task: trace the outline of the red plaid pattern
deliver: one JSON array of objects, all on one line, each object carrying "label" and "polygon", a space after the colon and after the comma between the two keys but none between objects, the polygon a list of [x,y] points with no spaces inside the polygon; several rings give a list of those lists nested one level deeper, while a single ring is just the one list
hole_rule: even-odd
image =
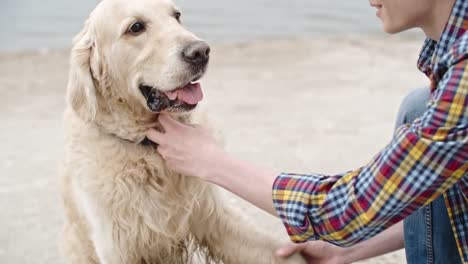
[{"label": "red plaid pattern", "polygon": [[298,242],[321,239],[343,246],[349,246],[374,236],[442,195],[445,199],[460,254],[463,260],[468,263],[468,73],[468,0],[457,0],[440,41],[426,40],[417,65],[430,79],[432,84],[432,93],[428,108],[422,117],[412,123],[399,128],[392,141],[366,165],[354,171],[333,176],[316,174],[302,175],[285,173],[276,178],[273,188],[273,198],[275,207],[293,241]]}]

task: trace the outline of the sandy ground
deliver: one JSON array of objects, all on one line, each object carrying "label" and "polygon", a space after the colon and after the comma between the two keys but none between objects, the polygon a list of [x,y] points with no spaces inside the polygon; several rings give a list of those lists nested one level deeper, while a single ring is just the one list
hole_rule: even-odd
[{"label": "sandy ground", "polygon": [[[334,173],[354,169],[364,164],[388,142],[391,136],[396,112],[400,101],[409,90],[427,84],[424,76],[418,72],[415,66],[421,40],[386,37],[361,38],[353,37],[329,37],[316,39],[268,41],[240,44],[218,45],[213,47],[213,59],[209,73],[203,82],[206,98],[202,109],[208,113],[216,126],[224,135],[228,150],[235,155],[283,171]],[[52,51],[39,53],[0,54],[0,118],[2,126],[0,137],[2,144],[0,154],[0,263],[11,264],[62,263],[57,248],[61,219],[60,202],[57,189],[58,167],[62,154],[62,141],[61,122],[67,76],[68,51]],[[278,221],[255,209],[248,208],[252,221],[257,221],[273,232],[284,235],[284,230]],[[363,263],[380,263],[391,264],[404,263],[404,253],[398,252]],[[247,206],[242,202],[233,202],[240,206]]]}]

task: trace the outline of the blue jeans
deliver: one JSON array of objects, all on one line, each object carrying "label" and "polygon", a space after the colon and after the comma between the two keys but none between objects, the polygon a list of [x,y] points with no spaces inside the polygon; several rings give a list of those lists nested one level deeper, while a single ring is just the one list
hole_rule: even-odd
[{"label": "blue jeans", "polygon": [[[462,264],[457,247],[443,196],[441,196],[431,203],[415,212],[404,220],[404,236],[406,256],[408,264]],[[420,116],[425,112],[430,93],[428,88],[414,90],[403,101],[398,114],[396,125],[398,127],[406,123],[410,123]]]}]

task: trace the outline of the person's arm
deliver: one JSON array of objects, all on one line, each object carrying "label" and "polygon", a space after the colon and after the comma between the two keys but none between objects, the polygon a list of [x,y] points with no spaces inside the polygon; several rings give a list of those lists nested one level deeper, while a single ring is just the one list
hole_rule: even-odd
[{"label": "person's arm", "polygon": [[267,212],[275,216],[277,216],[272,199],[272,185],[279,173],[233,157],[224,152],[219,154],[219,157],[216,161],[217,166],[206,175],[207,180],[232,192]]},{"label": "person's arm", "polygon": [[375,257],[390,253],[404,248],[404,232],[403,221],[398,223],[387,229],[380,234],[368,240],[359,243],[349,248],[345,248],[345,252],[344,257],[350,262],[354,262],[364,260]]},{"label": "person's arm", "polygon": [[282,247],[276,251],[276,255],[280,257],[286,258],[295,253],[301,253],[309,263],[336,263],[334,264],[350,263],[365,260],[393,252],[400,249],[404,248],[404,243],[403,222],[399,222],[371,239],[361,242],[351,247],[345,248],[339,247],[332,244],[321,241],[312,241],[301,244],[289,244]]},{"label": "person's arm", "polygon": [[158,151],[163,157],[170,168],[187,175],[197,176],[220,185],[260,207],[271,212],[271,199],[268,194],[273,181],[273,203],[277,213],[283,221],[292,241],[297,242],[321,239],[342,246],[350,246],[374,236],[405,218],[417,209],[429,203],[441,195],[465,175],[468,168],[468,115],[466,105],[466,99],[468,95],[468,82],[465,76],[468,71],[467,60],[457,60],[447,71],[430,101],[429,108],[423,116],[412,124],[401,127],[397,132],[391,143],[364,167],[347,173],[331,176],[316,174],[305,175],[283,174],[275,178],[276,174],[230,157],[217,147],[212,138],[199,127],[193,127],[181,124],[164,115],[159,119],[167,133],[161,133],[151,129],[147,137],[160,144]]},{"label": "person's arm", "polygon": [[468,83],[465,76],[468,72],[467,59],[457,59],[448,69],[434,90],[426,112],[421,118],[398,129],[391,143],[362,168],[338,176],[329,176],[314,174],[306,175],[282,174],[275,180],[273,193],[275,208],[284,223],[292,241],[299,242],[321,239],[342,246],[350,246],[374,236],[410,215],[414,211],[431,202],[444,193],[464,176],[468,169],[468,113],[467,109]]},{"label": "person's arm", "polygon": [[166,115],[160,115],[159,120],[167,133],[162,133],[153,129],[149,131],[147,135],[149,139],[159,144],[157,150],[165,160],[167,165],[174,170],[185,175],[195,176],[225,188],[242,198],[273,215],[276,216],[276,212],[273,206],[272,196],[272,185],[279,173],[274,171],[231,156],[218,146],[214,139],[209,132],[202,127],[185,125],[180,123]]}]

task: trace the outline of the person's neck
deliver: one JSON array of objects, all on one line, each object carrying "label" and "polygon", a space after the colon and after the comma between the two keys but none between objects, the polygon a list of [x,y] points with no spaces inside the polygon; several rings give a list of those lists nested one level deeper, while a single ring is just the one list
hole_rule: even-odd
[{"label": "person's neck", "polygon": [[432,39],[436,41],[439,41],[441,37],[447,23],[449,19],[454,5],[456,0],[442,0],[440,1],[436,1],[433,10],[431,14],[427,19],[427,20],[422,23],[421,27],[427,37]]}]

